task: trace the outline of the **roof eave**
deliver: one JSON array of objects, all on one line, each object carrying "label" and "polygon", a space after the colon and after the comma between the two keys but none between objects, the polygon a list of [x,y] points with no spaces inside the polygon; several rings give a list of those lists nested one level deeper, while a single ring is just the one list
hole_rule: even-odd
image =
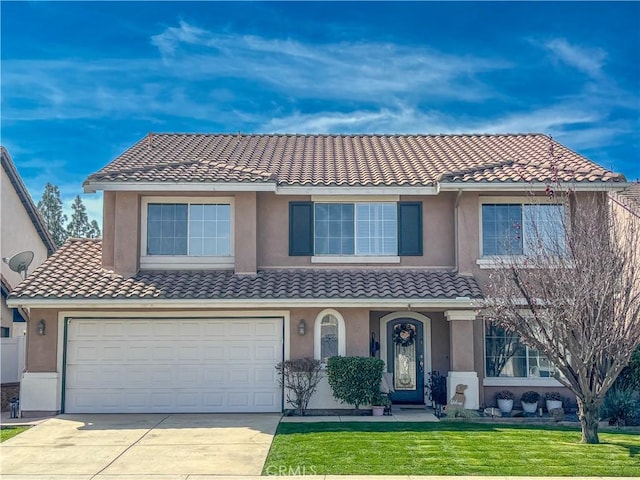
[{"label": "roof eave", "polygon": [[312,298],[248,299],[120,299],[107,298],[99,299],[60,299],[11,297],[7,299],[8,307],[50,308],[64,309],[95,308],[102,307],[111,309],[144,308],[174,309],[189,308],[270,308],[274,307],[283,308],[311,307],[316,308],[324,307],[328,304],[345,307],[379,307],[399,309],[430,308],[478,308],[480,298],[465,297],[428,299],[422,298],[375,299],[331,298]]},{"label": "roof eave", "polygon": [[[443,182],[438,184],[438,191],[475,191],[479,192],[488,191],[544,191],[548,188],[550,184],[545,182]],[[593,182],[588,182],[560,182],[559,185],[567,190],[576,191],[622,191],[628,187],[630,183],[624,182],[607,182],[603,181]]]},{"label": "roof eave", "polygon": [[195,182],[137,182],[125,181],[121,182],[109,181],[98,181],[86,180],[83,185],[83,189],[85,193],[95,193],[98,191],[126,191],[149,192],[165,191],[176,192],[232,192],[255,191],[276,191],[276,186],[275,182]]}]

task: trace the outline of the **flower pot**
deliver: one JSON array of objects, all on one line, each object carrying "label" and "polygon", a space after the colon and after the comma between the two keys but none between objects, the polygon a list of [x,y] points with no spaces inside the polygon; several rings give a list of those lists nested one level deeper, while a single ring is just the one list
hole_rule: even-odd
[{"label": "flower pot", "polygon": [[383,416],[385,408],[384,406],[372,406],[372,416]]},{"label": "flower pot", "polygon": [[562,408],[562,401],[558,400],[546,400],[546,407],[548,412],[549,412],[554,409],[558,408]]},{"label": "flower pot", "polygon": [[497,402],[498,403],[498,407],[503,414],[507,414],[511,412],[513,407],[513,399],[498,399]]},{"label": "flower pot", "polygon": [[537,411],[538,404],[537,402],[533,403],[521,402],[523,411],[526,413],[535,414]]}]

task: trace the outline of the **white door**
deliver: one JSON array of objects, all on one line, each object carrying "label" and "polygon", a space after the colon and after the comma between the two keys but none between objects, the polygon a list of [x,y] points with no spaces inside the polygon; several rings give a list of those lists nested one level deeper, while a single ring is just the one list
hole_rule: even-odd
[{"label": "white door", "polygon": [[158,318],[125,318],[121,319],[101,318],[97,319],[69,319],[67,337],[64,408],[66,413],[136,413],[223,412],[280,412],[282,407],[282,389],[278,386],[275,366],[283,357],[283,318],[231,318],[223,319],[201,318],[176,319]]}]

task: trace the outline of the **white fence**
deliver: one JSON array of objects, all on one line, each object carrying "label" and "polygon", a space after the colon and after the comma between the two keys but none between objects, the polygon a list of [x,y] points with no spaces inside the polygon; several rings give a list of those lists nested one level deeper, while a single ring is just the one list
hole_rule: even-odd
[{"label": "white fence", "polygon": [[0,338],[1,370],[0,383],[19,383],[24,369],[25,351],[25,336],[19,336],[15,337]]}]

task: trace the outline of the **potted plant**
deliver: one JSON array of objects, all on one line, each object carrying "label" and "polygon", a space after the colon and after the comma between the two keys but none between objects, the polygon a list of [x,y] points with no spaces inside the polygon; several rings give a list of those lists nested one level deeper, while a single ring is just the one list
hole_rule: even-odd
[{"label": "potted plant", "polygon": [[513,392],[508,390],[504,390],[497,393],[496,395],[498,406],[502,414],[508,414],[512,411],[513,405],[514,396]]},{"label": "potted plant", "polygon": [[551,412],[552,409],[562,408],[563,399],[562,395],[558,392],[547,392],[544,396],[545,398],[547,411]]},{"label": "potted plant", "polygon": [[376,393],[372,398],[372,416],[383,416],[385,408],[389,406],[390,402],[388,396],[384,394],[380,393]]},{"label": "potted plant", "polygon": [[540,398],[540,393],[533,391],[527,391],[522,394],[521,399],[522,408],[525,413],[535,414],[537,410],[538,406],[538,402]]}]

